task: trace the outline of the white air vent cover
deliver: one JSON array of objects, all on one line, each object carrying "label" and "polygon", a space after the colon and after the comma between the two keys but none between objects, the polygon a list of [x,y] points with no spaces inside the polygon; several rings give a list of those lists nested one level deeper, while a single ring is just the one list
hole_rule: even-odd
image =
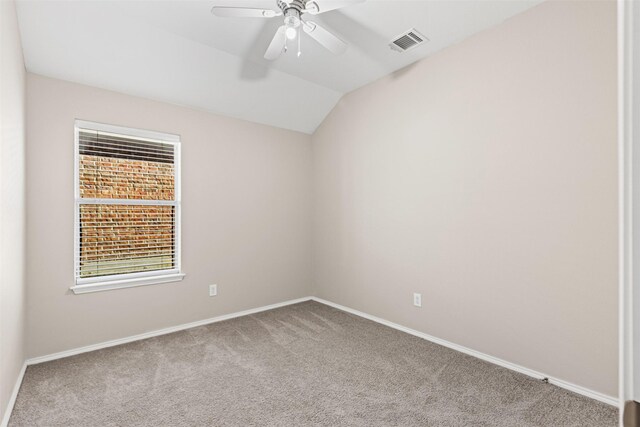
[{"label": "white air vent cover", "polygon": [[404,52],[411,49],[416,47],[419,45],[429,41],[425,36],[420,33],[414,28],[413,28],[395,38],[389,45],[393,50],[400,52]]}]

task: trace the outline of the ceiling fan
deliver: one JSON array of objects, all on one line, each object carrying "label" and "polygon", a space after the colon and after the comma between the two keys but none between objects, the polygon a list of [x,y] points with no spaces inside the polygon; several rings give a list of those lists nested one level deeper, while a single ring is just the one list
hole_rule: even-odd
[{"label": "ceiling fan", "polygon": [[316,15],[366,1],[367,0],[276,0],[278,10],[238,7],[232,7],[214,6],[211,11],[215,16],[224,17],[265,18],[284,17],[284,25],[279,27],[264,56],[268,60],[276,60],[282,52],[287,50],[287,41],[298,42],[298,57],[301,53],[300,46],[301,30],[331,52],[337,55],[347,50],[347,44],[329,31],[315,23],[302,18],[304,14]]}]

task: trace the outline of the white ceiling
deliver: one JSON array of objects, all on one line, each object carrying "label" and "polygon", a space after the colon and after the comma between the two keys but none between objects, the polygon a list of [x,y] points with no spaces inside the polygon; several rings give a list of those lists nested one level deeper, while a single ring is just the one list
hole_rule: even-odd
[{"label": "white ceiling", "polygon": [[[276,0],[64,0],[19,0],[18,15],[27,70],[35,73],[134,95],[202,109],[216,113],[311,134],[344,94],[397,70],[538,4],[543,0],[374,0],[309,18],[329,29],[351,45],[346,54],[334,56],[307,37],[302,39],[302,58],[287,53],[274,62],[263,60],[263,55],[282,19],[228,18],[215,17],[209,12],[213,5],[258,7],[275,9]],[[399,54],[389,49],[388,44],[395,37],[414,26],[431,41],[413,50]]]}]

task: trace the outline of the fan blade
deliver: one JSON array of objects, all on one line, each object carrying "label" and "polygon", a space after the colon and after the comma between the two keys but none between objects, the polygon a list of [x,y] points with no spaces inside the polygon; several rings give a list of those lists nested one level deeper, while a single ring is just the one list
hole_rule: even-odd
[{"label": "fan blade", "polygon": [[281,54],[284,48],[286,43],[285,26],[280,26],[265,53],[264,58],[271,61],[277,59]]},{"label": "fan blade", "polygon": [[322,27],[310,21],[305,21],[303,24],[304,31],[319,43],[334,54],[339,55],[345,52],[347,48],[347,44],[330,32]]},{"label": "fan blade", "polygon": [[283,13],[267,9],[242,8],[240,7],[226,7],[214,6],[211,11],[211,13],[219,17],[235,17],[258,18],[269,18],[278,16]]},{"label": "fan blade", "polygon": [[306,5],[304,12],[309,13],[315,15],[329,11],[349,6],[356,4],[365,2],[367,0],[315,0],[313,1],[309,1]]}]

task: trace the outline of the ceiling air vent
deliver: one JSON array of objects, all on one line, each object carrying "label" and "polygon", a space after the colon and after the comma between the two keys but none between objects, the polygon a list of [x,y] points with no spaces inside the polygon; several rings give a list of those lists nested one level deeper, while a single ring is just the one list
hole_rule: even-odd
[{"label": "ceiling air vent", "polygon": [[400,52],[404,52],[413,48],[421,44],[429,41],[426,37],[413,28],[400,35],[392,41],[389,45],[393,50]]}]

